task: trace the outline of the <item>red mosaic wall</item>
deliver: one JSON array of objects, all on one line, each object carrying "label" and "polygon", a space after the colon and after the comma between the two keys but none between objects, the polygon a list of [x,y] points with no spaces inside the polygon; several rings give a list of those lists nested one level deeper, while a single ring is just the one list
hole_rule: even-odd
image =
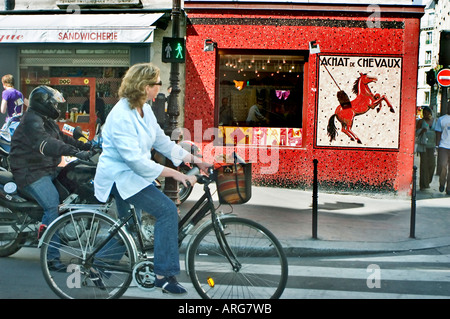
[{"label": "red mosaic wall", "polygon": [[311,54],[305,68],[305,86],[303,106],[303,148],[279,148],[279,168],[276,174],[261,174],[261,168],[265,165],[261,159],[254,166],[254,180],[256,184],[290,187],[308,187],[312,184],[313,174],[313,160],[318,158],[318,177],[320,186],[343,190],[395,191],[408,193],[412,179],[414,138],[419,26],[420,15],[397,15],[381,16],[381,27],[367,28],[366,17],[362,14],[341,12],[333,14],[303,12],[270,12],[254,15],[246,13],[238,14],[234,11],[215,11],[187,10],[188,19],[186,44],[187,48],[185,104],[185,127],[193,133],[195,120],[202,119],[202,128],[214,127],[215,76],[216,60],[216,52],[203,52],[204,39],[212,39],[219,48],[248,49],[274,49],[309,50],[309,41],[318,40],[322,54],[391,55],[397,55],[403,58],[401,81],[401,96],[399,142],[399,148],[395,150],[321,148],[315,147],[316,125],[315,121],[317,85],[317,57]]}]

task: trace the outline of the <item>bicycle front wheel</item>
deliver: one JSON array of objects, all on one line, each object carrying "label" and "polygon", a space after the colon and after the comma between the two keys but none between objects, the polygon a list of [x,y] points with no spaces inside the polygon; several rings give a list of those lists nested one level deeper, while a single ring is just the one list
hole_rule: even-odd
[{"label": "bicycle front wheel", "polygon": [[218,230],[218,236],[212,223],[200,231],[193,241],[188,253],[188,268],[190,277],[195,288],[202,298],[221,299],[262,299],[279,298],[283,292],[286,285],[288,274],[288,268],[287,259],[280,243],[270,231],[258,223],[246,219],[235,217],[221,219],[222,230]]},{"label": "bicycle front wheel", "polygon": [[[104,241],[114,227],[114,220],[103,214],[79,211],[67,214],[57,220],[47,229],[42,242],[40,260],[44,277],[49,286],[60,298],[81,299],[109,299],[121,297],[129,286],[132,279],[132,269],[135,263],[134,247],[124,230],[120,229],[108,242]],[[101,245],[100,249],[92,258],[88,257]]]}]

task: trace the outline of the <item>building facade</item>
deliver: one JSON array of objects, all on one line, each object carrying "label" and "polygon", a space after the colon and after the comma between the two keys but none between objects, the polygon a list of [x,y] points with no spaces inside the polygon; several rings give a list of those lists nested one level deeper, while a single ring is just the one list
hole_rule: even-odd
[{"label": "building facade", "polygon": [[423,6],[407,5],[382,5],[309,3],[299,2],[288,3],[191,1],[185,0],[185,10],[187,15],[186,50],[185,128],[199,141],[203,142],[208,156],[219,157],[234,151],[254,164],[254,183],[287,187],[304,187],[312,184],[314,159],[318,160],[318,180],[321,187],[345,190],[410,192],[412,178],[419,36]]},{"label": "building facade", "polygon": [[[168,95],[170,63],[161,63],[162,37],[172,37],[171,13],[172,9],[172,0],[151,1],[147,0],[109,0],[105,1],[85,0],[28,1],[16,0],[6,0],[4,10],[0,12],[0,71],[2,75],[10,73],[15,77],[15,85],[26,97],[35,86],[43,84],[50,85],[62,91],[67,101],[61,108],[60,125],[67,123],[74,126],[80,126],[86,131],[92,132],[98,116],[103,119],[118,100],[117,93],[122,75],[134,63],[153,61],[161,67],[162,93]],[[103,115],[93,116],[97,109],[104,109]],[[180,31],[184,37],[184,17]],[[180,78],[184,78],[184,69],[180,69]]]},{"label": "building facade", "polygon": [[[186,1],[182,5],[186,18],[181,20],[181,37],[186,36],[186,60],[180,67],[181,90],[179,124],[185,128],[183,137],[203,145],[203,154],[207,160],[216,159],[235,151],[254,164],[253,175],[256,184],[286,187],[309,187],[313,180],[313,161],[318,160],[318,179],[321,187],[344,190],[409,192],[412,179],[420,22],[425,7],[409,0],[395,1],[336,1],[330,4],[325,1]],[[101,98],[107,111],[117,100],[117,89],[123,72],[134,63],[152,61],[161,66],[162,92],[166,94],[170,84],[170,63],[162,63],[162,39],[172,35],[171,11],[173,3],[169,0],[41,0],[35,1],[5,0],[5,10],[0,12],[0,74],[12,73],[16,78],[16,86],[26,95],[38,84],[49,84],[63,91],[67,99],[61,122],[83,125],[89,129],[95,107],[94,99]],[[83,106],[89,96],[89,115],[84,114]]]},{"label": "building facade", "polygon": [[441,110],[442,106],[442,88],[436,83],[431,86],[427,83],[427,72],[432,71],[435,73],[443,67],[448,67],[448,65],[443,66],[439,59],[441,48],[441,36],[442,32],[450,32],[450,3],[447,1],[432,0],[427,2],[421,22],[421,27],[419,53],[418,84],[417,103],[418,117],[420,117],[422,107],[429,106],[436,117],[446,112]]}]

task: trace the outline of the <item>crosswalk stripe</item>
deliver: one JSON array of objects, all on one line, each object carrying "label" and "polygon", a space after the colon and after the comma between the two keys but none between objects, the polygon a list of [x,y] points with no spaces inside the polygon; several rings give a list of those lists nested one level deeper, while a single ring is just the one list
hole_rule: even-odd
[{"label": "crosswalk stripe", "polygon": [[337,290],[308,289],[302,289],[286,288],[283,293],[280,299],[448,299],[449,296],[430,295],[416,294],[408,294],[386,293],[378,292],[376,291],[372,292]]},{"label": "crosswalk stripe", "polygon": [[[442,265],[433,266],[433,264],[445,264],[450,262],[450,255],[415,255],[407,256],[396,255],[392,256],[365,256],[334,258],[327,258],[322,260],[327,264],[338,262],[339,266],[295,265],[289,265],[289,274],[288,285],[281,298],[286,299],[450,299],[450,294],[445,296],[445,285],[429,294],[425,294],[418,290],[416,295],[410,291],[405,292],[387,291],[375,288],[370,289],[366,284],[374,270],[379,264],[379,276],[383,287],[383,281],[390,281],[391,290],[394,282],[421,282],[427,284],[441,283],[444,285],[450,283],[450,267],[446,268]],[[329,289],[328,285],[324,285],[325,289],[292,288],[294,283],[302,285],[303,279],[312,277],[321,280],[362,280],[361,288],[347,290]],[[171,295],[162,294],[160,290],[146,292],[135,286],[131,286],[123,297],[133,298],[155,298],[170,299],[175,297]],[[275,266],[259,264],[254,264],[251,269],[261,275],[271,274]],[[188,291],[187,298],[194,299],[200,298],[189,279],[180,282]],[[213,263],[205,263],[206,269],[215,269]],[[302,264],[301,259],[297,262]],[[181,261],[183,268],[185,264]],[[312,284],[310,279],[308,284]],[[423,267],[417,266],[423,264]]]},{"label": "crosswalk stripe", "polygon": [[450,255],[400,255],[402,256],[396,255],[391,256],[359,257],[339,258],[327,259],[327,261],[333,260],[334,261],[360,261],[383,262],[393,262],[408,263],[412,263],[416,262],[418,263],[422,262],[435,263],[450,263]]},{"label": "crosswalk stripe", "polygon": [[[299,266],[289,266],[289,276],[316,277],[341,278],[354,279],[362,279],[366,280],[374,271],[373,268],[345,268],[341,267]],[[381,280],[392,280],[413,281],[422,280],[425,276],[428,281],[437,281],[450,282],[450,270],[428,269],[389,269],[381,267],[379,269]]]},{"label": "crosswalk stripe", "polygon": [[[151,291],[145,291],[140,288],[136,286],[130,286],[122,297],[127,298],[145,298],[154,299],[152,298],[159,299],[172,299],[177,298],[177,296],[164,293],[159,289],[155,289]],[[186,289],[188,293],[179,297],[179,298],[186,299],[186,298],[191,299],[200,299],[200,297],[191,283],[187,282],[180,282]]]}]

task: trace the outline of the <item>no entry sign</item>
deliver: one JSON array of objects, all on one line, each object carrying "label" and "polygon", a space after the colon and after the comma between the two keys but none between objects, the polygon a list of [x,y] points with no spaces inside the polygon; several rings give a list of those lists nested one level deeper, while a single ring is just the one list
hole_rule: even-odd
[{"label": "no entry sign", "polygon": [[439,84],[440,85],[444,87],[449,87],[450,85],[450,69],[446,68],[447,69],[443,69],[437,73],[437,81]]}]

